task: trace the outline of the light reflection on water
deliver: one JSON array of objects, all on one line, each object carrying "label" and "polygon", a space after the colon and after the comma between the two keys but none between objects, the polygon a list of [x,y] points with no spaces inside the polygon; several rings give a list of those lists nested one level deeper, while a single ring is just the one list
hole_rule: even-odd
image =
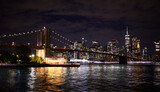
[{"label": "light reflection on water", "polygon": [[160,89],[160,66],[140,65],[118,65],[114,64],[112,65],[98,64],[96,65],[82,65],[79,67],[39,67],[21,68],[1,67],[0,70],[0,92],[14,91],[18,91],[22,92],[27,91],[37,91],[35,92],[44,91],[62,91],[66,92],[67,91],[71,91],[75,92],[79,91],[83,92],[84,91],[89,91],[93,92],[102,91],[122,91],[120,92],[126,91],[130,92],[149,91],[156,91],[158,92]]}]

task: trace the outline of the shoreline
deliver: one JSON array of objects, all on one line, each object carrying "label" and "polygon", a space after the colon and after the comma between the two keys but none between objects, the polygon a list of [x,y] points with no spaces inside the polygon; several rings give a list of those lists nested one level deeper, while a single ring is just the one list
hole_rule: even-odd
[{"label": "shoreline", "polygon": [[78,67],[81,65],[77,63],[73,63],[59,64],[12,64],[0,63],[0,67]]}]

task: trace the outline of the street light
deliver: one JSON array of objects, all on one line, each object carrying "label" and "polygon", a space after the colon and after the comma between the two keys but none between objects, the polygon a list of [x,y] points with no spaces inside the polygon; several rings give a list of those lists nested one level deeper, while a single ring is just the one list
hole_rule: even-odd
[{"label": "street light", "polygon": [[35,55],[33,54],[31,55],[28,56],[30,57],[35,57]]}]

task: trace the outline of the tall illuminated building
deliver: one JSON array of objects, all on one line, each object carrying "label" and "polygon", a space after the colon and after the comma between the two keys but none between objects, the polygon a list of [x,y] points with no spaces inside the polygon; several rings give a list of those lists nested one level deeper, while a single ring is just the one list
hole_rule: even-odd
[{"label": "tall illuminated building", "polygon": [[129,53],[130,49],[130,35],[128,33],[128,27],[126,27],[126,31],[125,40],[125,44],[126,52]]},{"label": "tall illuminated building", "polygon": [[70,49],[74,49],[74,44],[72,43],[70,43],[69,46]]},{"label": "tall illuminated building", "polygon": [[74,46],[74,49],[77,49],[77,41],[75,41],[74,44],[73,48]]},{"label": "tall illuminated building", "polygon": [[84,50],[88,49],[87,46],[87,39],[86,41],[83,37],[81,42],[82,46],[83,51]]},{"label": "tall illuminated building", "polygon": [[91,51],[103,51],[103,47],[100,45],[98,41],[92,41],[92,46],[90,48]]},{"label": "tall illuminated building", "polygon": [[[74,51],[74,56],[73,54],[74,59],[77,59],[77,53],[78,52]],[[77,49],[77,41],[75,41],[74,44],[74,49]]]},{"label": "tall illuminated building", "polygon": [[114,39],[112,39],[112,47],[113,53],[118,53],[119,50],[118,45],[118,40]]},{"label": "tall illuminated building", "polygon": [[[91,51],[100,52],[104,51],[103,50],[103,47],[100,45],[98,41],[92,41],[92,46],[90,48]],[[102,54],[94,53],[90,53],[90,55],[89,56],[91,60],[98,60],[102,59]]]},{"label": "tall illuminated building", "polygon": [[137,54],[139,57],[141,52],[140,47],[140,40],[138,38],[137,43]]},{"label": "tall illuminated building", "polygon": [[160,41],[158,42],[154,42],[155,46],[155,52],[160,52]]},{"label": "tall illuminated building", "polygon": [[133,54],[136,54],[137,52],[137,37],[133,36],[132,39],[132,45],[131,43],[132,50],[131,50]]},{"label": "tall illuminated building", "polygon": [[108,41],[107,46],[107,52],[112,52],[112,44],[113,46],[112,41]]},{"label": "tall illuminated building", "polygon": [[148,59],[148,54],[147,47],[144,47],[143,50],[143,54],[142,52],[143,58],[144,59],[148,60],[146,59]]},{"label": "tall illuminated building", "polygon": [[132,37],[131,50],[132,54],[136,56],[136,57],[140,57],[141,50],[140,49],[140,40],[135,36]]},{"label": "tall illuminated building", "polygon": [[112,40],[108,42],[107,46],[107,50],[108,52],[117,53],[119,52],[118,44],[118,40],[114,39],[112,39]]},{"label": "tall illuminated building", "polygon": [[154,59],[155,61],[159,61],[160,63],[160,41],[158,42],[154,42],[155,46],[155,55]]}]

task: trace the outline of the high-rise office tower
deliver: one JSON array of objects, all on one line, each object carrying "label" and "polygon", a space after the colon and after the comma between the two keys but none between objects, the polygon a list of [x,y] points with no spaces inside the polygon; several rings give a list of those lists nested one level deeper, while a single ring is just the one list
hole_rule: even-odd
[{"label": "high-rise office tower", "polygon": [[128,54],[130,50],[130,35],[128,33],[128,26],[126,29],[125,41],[125,45],[126,51]]},{"label": "high-rise office tower", "polygon": [[92,47],[89,48],[93,51],[97,51],[97,50],[99,46],[99,45],[98,41],[92,41]]},{"label": "high-rise office tower", "polygon": [[160,41],[158,42],[154,42],[155,46],[155,52],[160,52]]},{"label": "high-rise office tower", "polygon": [[147,60],[148,58],[148,54],[147,47],[144,47],[143,50],[143,54],[142,52],[143,58]]},{"label": "high-rise office tower", "polygon": [[138,38],[137,43],[137,54],[139,57],[141,53],[140,46],[140,40]]},{"label": "high-rise office tower", "polygon": [[81,41],[82,47],[82,49],[86,50],[87,48],[87,39],[86,41],[83,37],[82,39],[82,43]]},{"label": "high-rise office tower", "polygon": [[140,49],[140,40],[135,36],[132,37],[131,50],[132,54],[136,56],[136,57],[140,57],[141,50]]},{"label": "high-rise office tower", "polygon": [[98,41],[92,41],[92,47],[90,47],[90,50],[93,51],[102,51],[103,49],[101,45],[100,45]]},{"label": "high-rise office tower", "polygon": [[158,42],[154,42],[155,46],[155,55],[154,59],[155,61],[159,61],[160,63],[160,41]]},{"label": "high-rise office tower", "polygon": [[137,52],[137,37],[133,36],[132,39],[132,45],[131,43],[132,50],[131,50],[133,54],[136,54]]},{"label": "high-rise office tower", "polygon": [[114,53],[118,53],[118,48],[119,50],[118,45],[118,41],[116,39],[112,39],[112,40],[108,42],[107,47],[107,51],[110,52]]},{"label": "high-rise office tower", "polygon": [[113,53],[118,53],[118,48],[119,50],[118,45],[118,40],[114,39],[112,39],[112,49]]}]

